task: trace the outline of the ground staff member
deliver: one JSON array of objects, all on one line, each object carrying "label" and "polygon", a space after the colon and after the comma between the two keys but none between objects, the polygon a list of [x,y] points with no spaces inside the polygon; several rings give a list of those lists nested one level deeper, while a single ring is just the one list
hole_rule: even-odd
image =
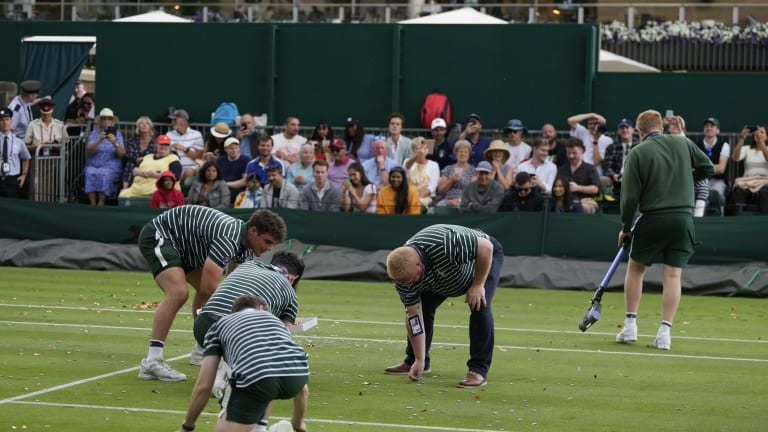
[{"label": "ground staff member", "polygon": [[0,108],[0,152],[0,191],[0,197],[7,197],[18,198],[21,189],[27,180],[27,175],[29,167],[30,154],[22,139],[16,137],[12,132],[12,120],[13,114],[11,110],[7,108]]},{"label": "ground staff member", "polygon": [[394,249],[387,257],[387,274],[395,281],[398,294],[405,307],[408,344],[403,363],[384,369],[387,374],[408,374],[411,379],[420,380],[423,373],[430,371],[429,351],[432,339],[434,318],[437,307],[448,297],[463,295],[470,309],[470,358],[467,363],[469,373],[458,383],[458,387],[478,387],[486,384],[494,346],[494,326],[491,304],[498,282],[504,256],[502,248],[498,241],[482,232],[456,225],[436,224],[423,229],[406,242],[405,246]]},{"label": "ground staff member", "polygon": [[[164,344],[175,315],[187,300],[188,294],[187,281],[197,289],[193,301],[193,314],[205,304],[220,282],[225,266],[231,271],[236,263],[241,263],[270,250],[274,244],[284,241],[287,235],[285,223],[277,214],[267,210],[259,210],[253,213],[247,223],[211,208],[191,205],[185,205],[168,210],[147,223],[139,234],[139,247],[149,266],[158,285],[164,291],[164,297],[154,314],[148,357],[141,362],[139,378],[169,381],[183,381],[186,376],[167,365],[163,359]],[[202,361],[201,354],[193,351],[192,364],[198,364]]]},{"label": "ground staff member", "polygon": [[[623,329],[616,337],[616,341],[630,343],[637,340],[637,327],[636,320],[642,289],[644,272],[661,254],[663,263],[662,272],[663,290],[662,303],[662,320],[653,345],[659,349],[669,350],[671,345],[670,331],[681,296],[681,275],[694,251],[694,231],[692,211],[694,205],[693,182],[714,175],[714,167],[705,153],[701,152],[693,142],[681,135],[662,135],[663,125],[660,113],[649,109],[638,116],[636,123],[641,142],[630,151],[625,162],[620,203],[622,226],[618,240],[619,246],[631,238],[630,257],[625,279],[625,294],[626,316]],[[642,214],[635,222],[635,215],[638,210]]]},{"label": "ground staff member", "polygon": [[186,416],[179,432],[193,431],[198,417],[208,402],[219,362],[222,357],[227,359],[233,370],[232,385],[228,393],[225,413],[217,421],[216,432],[250,431],[262,417],[265,409],[272,400],[293,398],[292,426],[295,431],[306,432],[305,418],[308,393],[307,383],[309,372],[307,356],[301,347],[294,343],[290,334],[283,323],[268,311],[265,300],[255,295],[243,295],[235,301],[231,314],[219,319],[210,329],[205,338],[204,357]]}]

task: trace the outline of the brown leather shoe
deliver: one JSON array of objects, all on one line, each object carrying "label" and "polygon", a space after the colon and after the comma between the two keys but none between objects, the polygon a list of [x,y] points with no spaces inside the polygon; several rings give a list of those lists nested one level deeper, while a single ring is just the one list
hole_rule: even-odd
[{"label": "brown leather shoe", "polygon": [[[402,375],[408,375],[411,367],[412,366],[403,361],[401,364],[396,365],[385,368],[384,372],[385,374]],[[431,373],[431,369],[425,369],[422,373]]]},{"label": "brown leather shoe", "polygon": [[462,388],[469,388],[485,386],[487,383],[487,379],[478,373],[469,371],[461,381],[457,385],[457,387]]}]

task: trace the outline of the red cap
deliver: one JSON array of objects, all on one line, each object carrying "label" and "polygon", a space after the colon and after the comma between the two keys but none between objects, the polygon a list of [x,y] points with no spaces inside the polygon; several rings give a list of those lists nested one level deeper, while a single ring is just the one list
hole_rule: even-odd
[{"label": "red cap", "polygon": [[158,144],[165,145],[170,145],[171,143],[171,139],[166,135],[159,135],[156,140]]}]

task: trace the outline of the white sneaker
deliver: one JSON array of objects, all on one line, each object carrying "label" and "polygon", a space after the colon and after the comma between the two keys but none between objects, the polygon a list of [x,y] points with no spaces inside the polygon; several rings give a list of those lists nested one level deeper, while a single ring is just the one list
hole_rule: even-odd
[{"label": "white sneaker", "polygon": [[671,346],[671,338],[670,334],[666,333],[667,334],[658,333],[654,341],[654,347],[661,350],[670,350]]},{"label": "white sneaker", "polygon": [[281,420],[271,426],[268,430],[268,432],[293,432],[293,427],[291,423],[287,420]]},{"label": "white sneaker", "polygon": [[203,358],[203,349],[196,342],[191,352],[191,354],[189,362],[190,365],[194,365],[198,366],[201,365]]},{"label": "white sneaker", "polygon": [[149,360],[143,359],[140,366],[138,377],[142,379],[154,379],[162,381],[182,381],[186,379],[186,375],[173,369],[162,359]]},{"label": "white sneaker", "polygon": [[625,325],[621,332],[617,334],[616,339],[617,342],[628,343],[632,343],[637,341],[637,325]]}]

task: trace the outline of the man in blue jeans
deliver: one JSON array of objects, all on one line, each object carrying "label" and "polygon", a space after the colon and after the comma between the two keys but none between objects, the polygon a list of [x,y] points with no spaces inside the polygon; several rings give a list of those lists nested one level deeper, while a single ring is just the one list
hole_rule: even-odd
[{"label": "man in blue jeans", "polygon": [[402,246],[393,250],[387,257],[387,273],[395,283],[399,296],[405,307],[408,342],[406,357],[402,363],[385,369],[386,374],[408,374],[410,379],[417,381],[421,379],[423,373],[430,373],[429,349],[432,341],[434,318],[437,307],[448,297],[464,295],[470,310],[470,358],[467,363],[468,372],[457,386],[464,388],[480,387],[486,384],[494,347],[494,326],[491,304],[499,278],[504,256],[502,248],[497,240],[480,231],[456,225],[438,224],[423,229],[417,233]]}]

